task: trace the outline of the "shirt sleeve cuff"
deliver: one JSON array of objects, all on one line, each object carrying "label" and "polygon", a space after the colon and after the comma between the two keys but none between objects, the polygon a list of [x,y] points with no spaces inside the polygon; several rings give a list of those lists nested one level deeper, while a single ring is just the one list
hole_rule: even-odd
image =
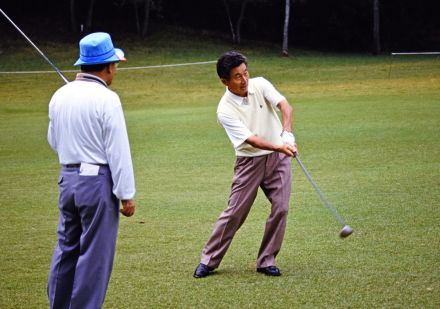
[{"label": "shirt sleeve cuff", "polygon": [[250,137],[254,135],[250,132],[245,136],[246,137],[242,139],[235,142],[233,146],[235,147],[233,148],[236,148],[240,146],[241,145],[246,142],[246,140]]}]

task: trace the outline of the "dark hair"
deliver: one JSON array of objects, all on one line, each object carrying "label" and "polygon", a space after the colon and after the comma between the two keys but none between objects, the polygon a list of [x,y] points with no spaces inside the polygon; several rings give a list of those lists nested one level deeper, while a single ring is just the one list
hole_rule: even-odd
[{"label": "dark hair", "polygon": [[218,59],[217,64],[217,73],[220,78],[223,79],[229,80],[230,78],[230,73],[232,69],[239,66],[243,63],[247,64],[247,60],[245,56],[237,52],[233,51],[230,51],[225,53]]},{"label": "dark hair", "polygon": [[112,63],[105,63],[101,64],[85,65],[81,65],[81,71],[86,72],[100,72],[106,68],[107,66],[111,64]]}]

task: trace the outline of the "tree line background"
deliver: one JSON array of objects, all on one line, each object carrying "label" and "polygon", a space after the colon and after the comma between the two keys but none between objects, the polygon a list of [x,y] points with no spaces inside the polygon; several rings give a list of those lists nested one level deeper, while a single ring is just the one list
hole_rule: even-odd
[{"label": "tree line background", "polygon": [[[281,43],[286,38],[290,48],[299,48],[341,51],[365,51],[369,52],[392,51],[440,51],[440,0],[434,0],[47,0],[43,2],[28,0],[9,0],[0,7],[19,25],[34,35],[50,38],[67,39],[76,38],[93,31],[105,31],[137,36],[141,39],[148,41],[148,37],[166,26],[178,27],[210,34],[239,44],[244,40],[258,40]],[[10,36],[14,34],[6,20],[1,15],[0,33]],[[286,5],[290,5],[289,18],[286,28]]]}]

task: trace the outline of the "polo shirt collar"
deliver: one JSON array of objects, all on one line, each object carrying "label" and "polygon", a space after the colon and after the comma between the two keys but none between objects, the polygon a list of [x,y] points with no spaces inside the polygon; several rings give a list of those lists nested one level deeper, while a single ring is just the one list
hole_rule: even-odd
[{"label": "polo shirt collar", "polygon": [[94,82],[101,84],[106,87],[108,87],[108,86],[104,80],[97,76],[91,74],[85,73],[78,73],[75,80],[87,81]]}]

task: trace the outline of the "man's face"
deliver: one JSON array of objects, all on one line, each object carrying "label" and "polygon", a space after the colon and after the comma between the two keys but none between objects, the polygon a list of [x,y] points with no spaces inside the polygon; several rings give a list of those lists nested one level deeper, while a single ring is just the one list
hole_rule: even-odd
[{"label": "man's face", "polygon": [[240,64],[242,65],[236,67],[231,70],[229,79],[227,81],[226,79],[222,79],[223,84],[225,84],[231,92],[239,96],[243,97],[247,96],[248,88],[249,74],[247,69],[247,65],[244,63]]}]

